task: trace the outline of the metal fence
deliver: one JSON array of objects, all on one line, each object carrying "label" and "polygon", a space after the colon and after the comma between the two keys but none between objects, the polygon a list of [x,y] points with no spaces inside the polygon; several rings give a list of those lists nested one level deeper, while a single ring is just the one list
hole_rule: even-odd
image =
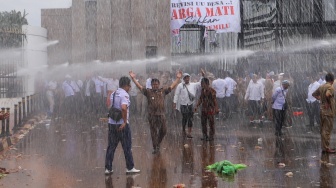
[{"label": "metal fence", "polygon": [[12,98],[21,97],[25,95],[24,79],[23,77],[19,77],[17,74],[18,66],[23,63],[22,62],[21,60],[0,59],[0,98]]}]

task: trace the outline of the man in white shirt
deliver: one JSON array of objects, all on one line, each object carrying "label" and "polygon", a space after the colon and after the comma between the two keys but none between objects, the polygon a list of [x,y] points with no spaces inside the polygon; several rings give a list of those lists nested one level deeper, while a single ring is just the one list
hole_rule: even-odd
[{"label": "man in white shirt", "polygon": [[57,86],[57,82],[55,81],[49,81],[47,86],[46,97],[48,101],[49,105],[49,108],[47,114],[48,118],[51,118],[52,114],[53,116],[55,101],[55,91]]},{"label": "man in white shirt", "polygon": [[232,113],[234,105],[235,96],[234,95],[234,91],[236,88],[237,82],[230,77],[228,72],[226,72],[224,81],[225,80],[227,84],[226,93],[225,101],[226,103],[226,109],[225,114],[228,116]]},{"label": "man in white shirt", "polygon": [[74,113],[75,107],[75,100],[74,98],[75,94],[75,90],[72,85],[71,77],[70,75],[66,75],[65,78],[66,80],[63,82],[62,87],[64,94],[65,97],[64,102],[64,107],[63,112],[65,116],[70,116]]},{"label": "man in white shirt", "polygon": [[103,101],[103,89],[104,83],[100,80],[99,80],[98,76],[94,76],[92,79],[95,84],[95,93],[93,93],[92,100],[93,98],[94,107],[92,107],[96,109],[96,114],[102,113],[103,109],[104,109],[103,106],[104,102]]},{"label": "man in white shirt", "polygon": [[[119,88],[114,92],[116,94],[110,96],[111,106],[113,102],[113,106],[121,111],[121,117],[119,120],[109,117],[108,126],[108,146],[106,150],[105,165],[105,175],[109,175],[113,173],[112,163],[114,159],[114,155],[119,142],[121,143],[124,153],[126,164],[126,173],[138,173],[141,171],[134,168],[134,163],[132,151],[132,142],[131,127],[129,124],[129,108],[131,103],[129,99],[129,92],[131,88],[131,81],[128,77],[124,76],[120,78],[119,84]],[[120,161],[117,162],[120,163]]]},{"label": "man in white shirt", "polygon": [[83,84],[84,101],[85,107],[84,112],[90,114],[88,113],[92,113],[94,110],[92,109],[95,109],[93,100],[93,96],[96,91],[95,84],[93,80],[92,81],[92,77],[89,73],[88,75],[87,73],[86,78]]},{"label": "man in white shirt", "polygon": [[310,82],[311,82],[309,86],[308,87],[308,92],[306,102],[307,100],[307,111],[309,119],[309,126],[311,130],[314,125],[314,120],[316,120],[317,124],[320,124],[320,117],[319,102],[316,98],[312,96],[312,93],[318,89],[320,85],[317,80],[316,76],[310,75],[309,78]]},{"label": "man in white shirt", "polygon": [[212,82],[212,87],[216,92],[216,98],[219,108],[221,112],[224,112],[225,103],[225,99],[226,89],[228,87],[226,81],[224,79],[218,78]]},{"label": "man in white shirt", "polygon": [[252,78],[252,82],[250,82],[246,91],[245,98],[246,101],[247,99],[248,105],[248,109],[250,117],[250,123],[252,124],[256,118],[259,118],[260,121],[261,117],[261,103],[263,102],[264,96],[264,88],[262,84],[262,83],[257,81],[257,75],[254,74]]},{"label": "man in white shirt", "polygon": [[[200,82],[194,83],[190,83],[190,76],[188,73],[184,73],[182,77],[184,83],[180,83],[176,88],[173,102],[173,108],[175,109],[179,109],[182,115],[182,133],[188,138],[192,138],[191,131],[192,133],[193,119],[193,110],[194,110],[193,106],[195,99],[196,94],[196,90],[201,86]],[[203,77],[204,77],[205,73],[202,68],[201,72]],[[188,132],[187,134],[185,129],[187,124],[188,124]],[[178,108],[176,104],[180,105]]]},{"label": "man in white shirt", "polygon": [[110,105],[110,101],[109,99],[111,94],[118,89],[118,85],[119,81],[114,74],[114,77],[112,74],[111,78],[104,78],[100,76],[98,76],[98,79],[104,83],[103,86],[104,84],[104,89],[106,88],[107,91],[106,92],[105,91],[107,100],[106,103],[107,107],[111,106]]},{"label": "man in white shirt", "polygon": [[322,85],[326,83],[325,79],[325,75],[324,72],[319,72],[319,77],[320,77],[318,81],[319,84]]}]

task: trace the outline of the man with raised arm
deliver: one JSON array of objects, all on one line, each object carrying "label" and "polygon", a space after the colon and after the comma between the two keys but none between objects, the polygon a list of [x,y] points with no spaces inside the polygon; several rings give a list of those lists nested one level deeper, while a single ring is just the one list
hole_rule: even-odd
[{"label": "man with raised arm", "polygon": [[[181,111],[182,117],[182,132],[187,138],[191,139],[192,137],[191,133],[192,131],[194,110],[193,106],[195,101],[196,91],[201,88],[201,84],[200,82],[192,83],[190,81],[190,76],[188,73],[184,73],[183,76],[183,83],[180,83],[176,88],[174,97],[173,106],[174,109],[179,109]],[[203,78],[205,75],[205,73],[203,69],[201,69],[201,73]],[[185,131],[186,125],[188,125],[188,133]],[[177,104],[181,105],[176,108],[176,104]]]},{"label": "man with raised arm", "polygon": [[160,81],[156,78],[151,78],[151,89],[143,87],[136,79],[136,74],[132,71],[130,71],[129,74],[132,80],[147,99],[148,103],[148,118],[149,122],[152,141],[153,146],[154,150],[153,149],[153,154],[157,154],[160,150],[160,145],[167,131],[166,123],[165,110],[165,106],[164,102],[165,100],[165,96],[171,92],[177,85],[179,83],[182,76],[182,71],[177,72],[175,81],[167,88],[160,88]]}]

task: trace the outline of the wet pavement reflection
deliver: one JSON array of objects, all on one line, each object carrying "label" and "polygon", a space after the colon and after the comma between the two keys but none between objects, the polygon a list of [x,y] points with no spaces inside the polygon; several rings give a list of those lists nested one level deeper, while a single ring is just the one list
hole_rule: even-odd
[{"label": "wet pavement reflection", "polygon": [[[271,122],[250,126],[247,118],[240,114],[234,114],[232,118],[227,120],[217,120],[215,141],[201,141],[202,136],[200,122],[196,116],[193,132],[193,139],[183,138],[180,120],[168,119],[168,132],[162,143],[160,153],[153,155],[148,122],[137,116],[131,117],[131,124],[133,148],[135,167],[141,170],[141,174],[126,175],[125,160],[120,144],[116,151],[113,166],[114,173],[109,176],[104,176],[104,166],[107,143],[107,125],[93,118],[84,118],[78,121],[60,120],[45,121],[32,130],[17,144],[10,150],[2,154],[5,158],[1,163],[1,167],[17,171],[0,180],[0,187],[12,188],[21,187],[46,187],[50,188],[63,187],[107,187],[127,187],[157,188],[172,187],[176,184],[183,183],[187,187],[318,187],[334,187],[336,171],[335,172],[336,155],[322,154],[320,148],[320,138],[318,126],[311,131],[305,125],[306,119],[295,119],[293,128],[284,128],[284,137],[279,139],[274,136],[274,126]],[[239,170],[235,176],[222,176],[205,169],[206,166],[222,160],[228,160],[234,163],[242,163],[247,165],[247,169]],[[335,145],[336,137],[333,133],[331,144]],[[289,172],[293,173],[293,177],[287,176]]]}]

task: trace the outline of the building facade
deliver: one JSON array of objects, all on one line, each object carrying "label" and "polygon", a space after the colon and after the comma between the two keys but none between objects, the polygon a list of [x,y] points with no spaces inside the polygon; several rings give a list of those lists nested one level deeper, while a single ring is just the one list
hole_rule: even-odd
[{"label": "building facade", "polygon": [[72,0],[72,6],[68,9],[42,9],[42,26],[48,29],[48,40],[59,40],[59,45],[48,48],[49,64],[60,64],[68,61],[74,63],[86,63],[98,60],[104,62],[112,62],[120,60],[131,60],[144,59],[149,56],[157,57],[162,56],[166,57],[165,63],[160,63],[161,69],[170,69],[170,28],[169,24],[170,20],[169,11],[169,1],[141,0]]},{"label": "building facade", "polygon": [[[172,66],[193,68],[197,70],[199,66],[209,66],[211,70],[227,70],[239,72],[246,70],[253,72],[272,70],[276,72],[289,72],[295,69],[303,72],[336,68],[334,63],[333,43],[326,48],[315,47],[303,48],[321,40],[330,40],[335,34],[336,17],[335,12],[336,0],[241,0],[242,33],[215,33],[215,31],[209,31],[208,37],[204,38],[204,28],[186,25],[182,27],[179,38],[170,36],[170,1],[140,0],[73,0],[71,9],[48,9],[42,10],[42,26],[48,29],[48,40],[59,40],[59,45],[48,48],[49,64],[59,64],[67,61],[76,63],[89,62],[97,60],[104,62],[111,62],[119,60],[129,60],[144,59],[151,56],[165,56],[167,61],[159,64],[159,69],[169,70]],[[252,50],[253,55],[245,56],[241,50]],[[302,43],[300,49],[296,48],[298,43]]]}]

